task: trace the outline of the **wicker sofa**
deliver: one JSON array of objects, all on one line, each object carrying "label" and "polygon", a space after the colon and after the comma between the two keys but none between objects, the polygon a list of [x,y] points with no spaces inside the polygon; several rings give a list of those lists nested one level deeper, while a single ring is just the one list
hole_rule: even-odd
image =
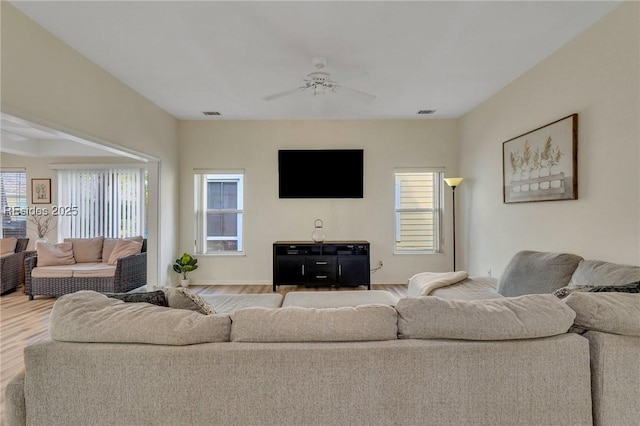
[{"label": "wicker sofa", "polygon": [[[25,292],[32,301],[35,295],[58,296],[82,290],[91,290],[99,292],[113,292],[118,293],[130,291],[146,284],[147,276],[147,240],[140,238],[142,244],[140,253],[117,259],[114,267],[108,268],[106,259],[92,262],[78,262],[71,265],[51,268],[49,273],[35,273],[34,271],[38,266],[38,253],[31,253],[25,260]],[[104,239],[104,245],[115,243],[113,239]]]},{"label": "wicker sofa", "polygon": [[3,254],[0,260],[0,294],[8,293],[16,290],[23,283],[23,264],[26,247],[27,247],[29,240],[28,238],[17,238],[13,237],[5,239],[10,245],[13,245],[13,240],[15,240],[15,247],[12,253]]}]

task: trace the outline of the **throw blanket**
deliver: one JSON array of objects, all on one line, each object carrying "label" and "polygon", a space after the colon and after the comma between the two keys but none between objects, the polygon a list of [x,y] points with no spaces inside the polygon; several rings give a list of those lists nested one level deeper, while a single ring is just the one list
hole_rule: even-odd
[{"label": "throw blanket", "polygon": [[428,272],[418,273],[409,279],[408,292],[409,296],[417,297],[430,295],[436,289],[455,284],[468,278],[468,272],[464,271],[459,271],[455,272],[436,273]]}]

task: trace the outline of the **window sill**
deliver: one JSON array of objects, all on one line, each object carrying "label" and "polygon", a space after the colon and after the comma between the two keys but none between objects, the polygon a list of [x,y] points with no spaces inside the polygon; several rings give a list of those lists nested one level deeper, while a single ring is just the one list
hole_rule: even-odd
[{"label": "window sill", "polygon": [[204,257],[222,257],[229,256],[238,257],[236,256],[243,257],[247,255],[243,252],[213,252],[215,253],[197,254],[193,255],[197,258]]},{"label": "window sill", "polygon": [[398,251],[394,250],[393,254],[396,255],[436,255],[441,254],[444,252],[428,251]]}]

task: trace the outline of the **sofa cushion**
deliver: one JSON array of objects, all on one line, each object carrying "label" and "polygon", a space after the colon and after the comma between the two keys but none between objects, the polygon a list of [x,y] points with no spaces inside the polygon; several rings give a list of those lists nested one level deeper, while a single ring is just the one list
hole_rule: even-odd
[{"label": "sofa cushion", "polygon": [[441,338],[468,340],[503,340],[536,338],[566,333],[573,323],[575,313],[556,297],[550,294],[542,294],[482,300],[450,300],[432,296],[400,299],[396,307],[398,314],[398,330],[400,338],[426,339]]},{"label": "sofa cushion", "polygon": [[[104,263],[108,262],[110,257],[111,253],[115,247],[115,246],[120,239],[112,238],[105,238],[103,243],[102,260]],[[125,238],[123,239],[136,241],[142,243],[144,238],[141,236],[136,236],[134,237]]]},{"label": "sofa cushion", "polygon": [[221,294],[203,295],[201,296],[211,307],[216,313],[231,313],[240,309],[252,307],[278,308],[282,305],[283,299],[283,295],[278,293],[273,293],[269,294]]},{"label": "sofa cushion", "polygon": [[107,263],[110,265],[116,265],[118,259],[137,254],[141,252],[142,247],[142,243],[136,241],[123,239],[118,241],[115,246],[111,252]]},{"label": "sofa cushion", "polygon": [[165,296],[169,307],[179,309],[192,310],[207,315],[215,314],[216,313],[212,306],[203,298],[187,288],[179,287],[173,288],[164,288]]},{"label": "sofa cushion", "polygon": [[92,238],[65,238],[64,242],[72,242],[73,255],[77,263],[100,262],[102,259],[103,244],[104,238],[103,236]]},{"label": "sofa cushion", "polygon": [[71,265],[76,263],[74,256],[73,257],[72,242],[66,242],[54,245],[49,243],[41,242],[36,245],[37,257],[37,267],[48,266]]},{"label": "sofa cushion", "polygon": [[0,239],[0,255],[4,255],[11,254],[15,253],[15,249],[17,244],[17,238],[15,237],[6,237],[8,238],[4,238]]},{"label": "sofa cushion", "polygon": [[73,272],[72,265],[60,265],[58,266],[39,266],[32,269],[31,274],[32,278],[70,278],[73,276]]},{"label": "sofa cushion", "polygon": [[77,263],[68,267],[73,270],[73,277],[82,277],[87,278],[91,277],[96,278],[113,277],[115,276],[116,266],[106,264],[102,262],[92,262],[90,263]]},{"label": "sofa cushion", "polygon": [[185,345],[212,342],[229,341],[230,320],[228,315],[204,315],[191,311],[154,306],[147,303],[128,303],[91,291],[80,291],[60,297],[55,303],[50,316],[50,331],[52,340],[74,342],[139,343],[166,345]]},{"label": "sofa cushion", "polygon": [[169,307],[164,293],[161,289],[156,291],[149,292],[127,293],[104,293],[107,297],[116,299],[121,300],[128,303],[149,303],[158,306]]},{"label": "sofa cushion", "polygon": [[397,317],[395,309],[386,305],[362,305],[356,307],[322,308],[286,307],[276,309],[262,308],[249,308],[238,310],[231,314],[232,323],[231,340],[239,342],[323,342],[397,340]]},{"label": "sofa cushion", "polygon": [[356,290],[352,291],[326,292],[318,292],[296,291],[287,292],[282,303],[282,307],[293,306],[312,308],[333,308],[374,304],[379,304],[395,306],[399,298],[389,292],[384,290],[369,290],[365,291]]},{"label": "sofa cushion", "polygon": [[576,312],[575,324],[578,328],[632,336],[640,336],[640,295],[636,294],[620,293],[580,293],[576,292],[568,296],[565,300],[566,304]]},{"label": "sofa cushion", "polygon": [[526,251],[522,251],[515,254],[507,266],[498,283],[497,292],[505,296],[518,296],[528,294],[540,294],[549,293],[568,284],[578,264],[583,258],[574,254]]},{"label": "sofa cushion", "polygon": [[595,260],[583,260],[578,266],[571,277],[570,284],[575,285],[607,286],[618,285],[625,285],[633,282],[640,281],[640,267],[636,266],[624,265]]}]

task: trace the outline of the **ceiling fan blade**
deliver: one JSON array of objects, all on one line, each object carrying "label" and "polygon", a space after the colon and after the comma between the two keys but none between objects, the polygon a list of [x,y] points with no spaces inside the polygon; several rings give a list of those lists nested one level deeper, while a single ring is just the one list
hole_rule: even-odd
[{"label": "ceiling fan blade", "polygon": [[274,100],[282,97],[290,95],[303,90],[307,88],[305,87],[299,87],[297,88],[278,93],[267,96],[262,98],[263,100],[268,101]]},{"label": "ceiling fan blade", "polygon": [[376,98],[376,96],[368,93],[351,88],[343,86],[337,86],[337,91],[345,93],[364,102],[368,103],[373,102]]},{"label": "ceiling fan blade", "polygon": [[331,73],[331,80],[335,82],[342,82],[350,80],[362,78],[368,75],[366,71],[359,67],[348,70],[340,71],[336,73]]}]

